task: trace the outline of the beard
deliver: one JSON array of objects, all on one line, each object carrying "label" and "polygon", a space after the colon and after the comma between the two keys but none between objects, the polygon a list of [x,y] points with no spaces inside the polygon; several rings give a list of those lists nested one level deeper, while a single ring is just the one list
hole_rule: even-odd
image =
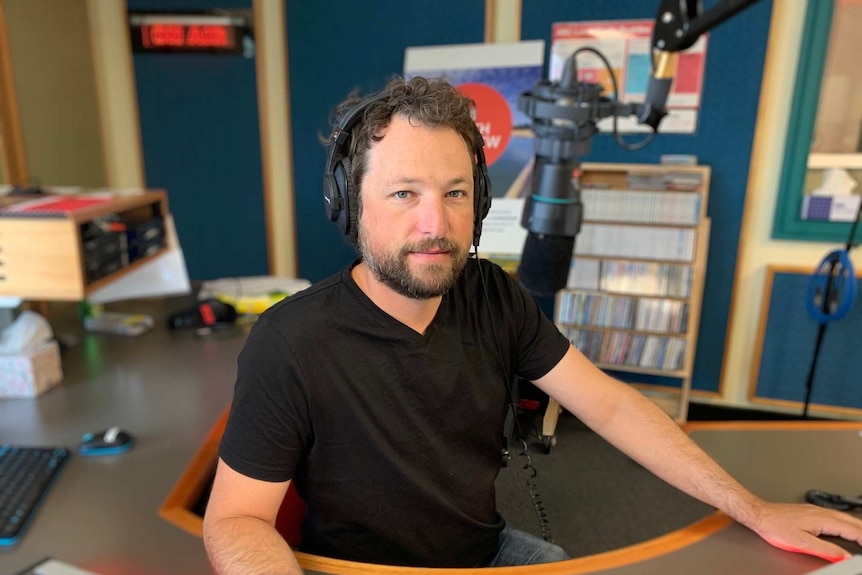
[{"label": "beard", "polygon": [[[453,287],[466,264],[468,254],[466,249],[453,240],[445,238],[437,238],[408,243],[399,248],[387,249],[375,249],[367,239],[362,226],[360,224],[357,245],[360,255],[376,279],[399,294],[414,299],[429,299],[441,296]],[[432,250],[444,250],[449,252],[449,263],[425,264],[416,272],[410,269],[408,259],[410,252],[423,252]]]}]

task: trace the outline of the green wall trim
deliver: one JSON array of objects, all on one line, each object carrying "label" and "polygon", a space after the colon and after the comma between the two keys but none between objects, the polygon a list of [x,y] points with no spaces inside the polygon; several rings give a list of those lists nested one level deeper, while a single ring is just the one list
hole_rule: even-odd
[{"label": "green wall trim", "polygon": [[772,234],[773,239],[832,242],[845,241],[850,229],[850,223],[814,221],[806,221],[801,219],[804,180],[808,171],[807,164],[816,119],[834,9],[834,1],[809,0],[808,4],[788,129]]}]

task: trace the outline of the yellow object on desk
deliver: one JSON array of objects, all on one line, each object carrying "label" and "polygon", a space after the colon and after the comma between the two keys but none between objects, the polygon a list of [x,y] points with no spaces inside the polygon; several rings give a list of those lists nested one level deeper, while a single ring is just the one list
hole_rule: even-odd
[{"label": "yellow object on desk", "polygon": [[259,315],[274,304],[279,302],[290,294],[283,292],[278,293],[254,295],[243,296],[238,298],[223,294],[215,293],[215,298],[222,302],[233,306],[239,314],[250,314]]},{"label": "yellow object on desk", "polygon": [[204,282],[198,295],[198,299],[214,298],[226,304],[233,306],[239,314],[251,314],[258,315],[281,300],[310,286],[309,280],[266,276],[259,277],[227,278]]}]

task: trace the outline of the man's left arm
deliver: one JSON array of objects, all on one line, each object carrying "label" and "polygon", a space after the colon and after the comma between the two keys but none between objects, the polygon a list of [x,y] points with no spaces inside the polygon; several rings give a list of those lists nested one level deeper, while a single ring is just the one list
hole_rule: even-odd
[{"label": "man's left arm", "polygon": [[608,376],[594,365],[574,347],[570,347],[563,359],[547,374],[533,382],[541,389],[601,436],[634,460],[676,488],[720,510],[757,533],[769,543],[782,549],[815,555],[831,561],[837,561],[848,557],[849,553],[835,544],[819,539],[817,535],[832,535],[862,543],[862,521],[846,514],[805,504],[779,504],[767,502],[755,496],[727,473],[683,432],[675,422],[650,400],[633,388]]}]

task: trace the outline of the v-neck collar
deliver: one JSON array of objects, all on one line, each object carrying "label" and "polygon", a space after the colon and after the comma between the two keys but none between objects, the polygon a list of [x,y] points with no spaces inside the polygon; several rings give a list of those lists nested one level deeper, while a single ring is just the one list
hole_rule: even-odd
[{"label": "v-neck collar", "polygon": [[389,314],[377,305],[360,287],[352,276],[352,269],[362,260],[356,260],[342,271],[342,279],[362,305],[390,329],[409,341],[424,345],[431,341],[443,319],[444,311],[448,303],[450,296],[448,292],[443,294],[435,314],[426,329],[424,334],[418,332]]}]

